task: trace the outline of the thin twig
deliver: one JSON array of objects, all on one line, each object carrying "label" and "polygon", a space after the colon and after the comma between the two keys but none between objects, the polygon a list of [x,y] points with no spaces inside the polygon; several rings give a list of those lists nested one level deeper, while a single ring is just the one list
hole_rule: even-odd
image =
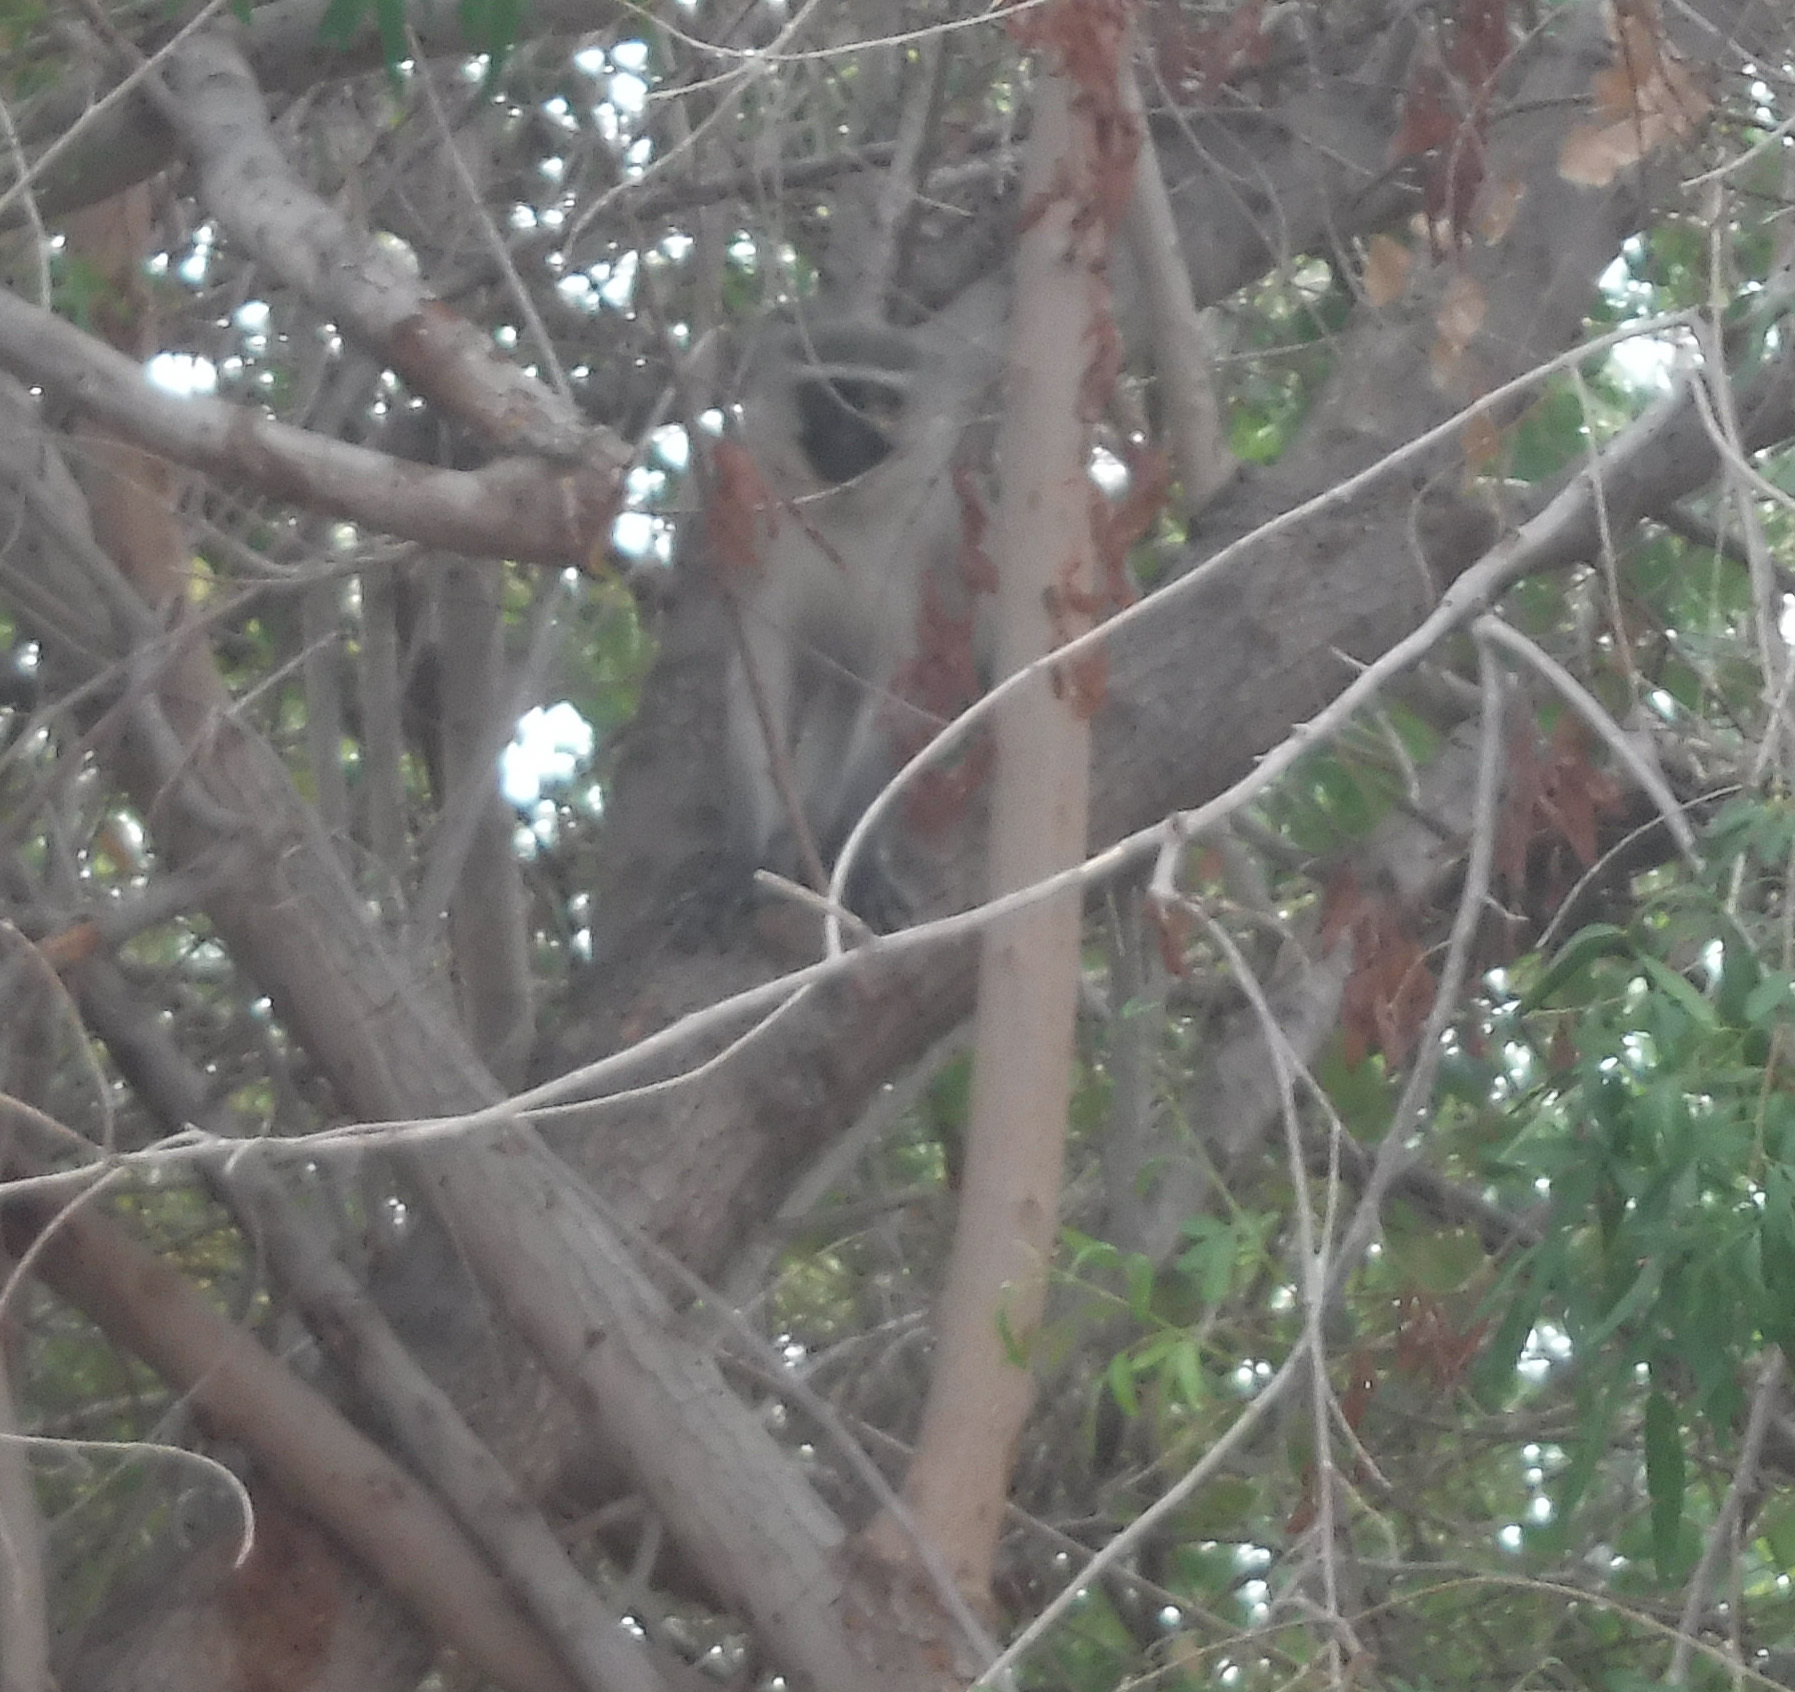
[{"label": "thin twig", "polygon": [[1771,1345],[1763,1356],[1737,1461],[1728,1490],[1712,1528],[1701,1559],[1691,1577],[1678,1624],[1676,1643],[1664,1682],[1671,1687],[1685,1686],[1700,1618],[1721,1561],[1729,1554],[1731,1531],[1740,1518],[1746,1496],[1756,1484],[1758,1461],[1771,1413],[1779,1397],[1784,1363],[1780,1349]]}]

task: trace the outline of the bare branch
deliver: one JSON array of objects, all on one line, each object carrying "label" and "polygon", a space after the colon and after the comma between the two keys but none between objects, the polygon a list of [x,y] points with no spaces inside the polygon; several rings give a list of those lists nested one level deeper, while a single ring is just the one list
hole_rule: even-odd
[{"label": "bare branch", "polygon": [[1226,440],[1216,396],[1213,347],[1194,300],[1189,267],[1184,259],[1157,149],[1145,120],[1140,88],[1131,58],[1125,59],[1121,82],[1124,106],[1140,125],[1144,141],[1123,233],[1146,299],[1154,359],[1164,400],[1166,424],[1186,517],[1195,517],[1233,476],[1237,466]]}]

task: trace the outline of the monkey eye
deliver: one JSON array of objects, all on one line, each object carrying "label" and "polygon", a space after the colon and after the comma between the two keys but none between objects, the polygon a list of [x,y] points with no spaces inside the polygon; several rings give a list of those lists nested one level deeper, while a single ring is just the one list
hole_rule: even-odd
[{"label": "monkey eye", "polygon": [[876,467],[895,450],[890,430],[900,417],[905,397],[902,385],[864,377],[825,377],[819,374],[801,378],[796,387],[800,446],[819,479],[834,485],[848,482]]}]

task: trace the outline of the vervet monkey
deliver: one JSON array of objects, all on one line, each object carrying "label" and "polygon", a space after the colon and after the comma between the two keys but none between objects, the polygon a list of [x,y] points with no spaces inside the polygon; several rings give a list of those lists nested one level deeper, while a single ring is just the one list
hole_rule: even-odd
[{"label": "vervet monkey", "polygon": [[957,452],[991,370],[989,358],[952,336],[837,319],[769,327],[750,357],[742,390],[740,438],[762,482],[753,566],[731,571],[742,635],[727,689],[728,728],[744,844],[759,862],[790,871],[799,857],[767,742],[780,747],[811,839],[827,857],[896,766],[894,741],[917,745],[935,728],[939,705],[915,683],[948,625],[965,641],[972,614],[964,568],[965,501],[955,475]]}]

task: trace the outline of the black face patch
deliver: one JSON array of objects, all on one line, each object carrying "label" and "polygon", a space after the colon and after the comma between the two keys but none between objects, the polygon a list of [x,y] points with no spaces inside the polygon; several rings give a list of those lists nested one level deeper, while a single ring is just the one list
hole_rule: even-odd
[{"label": "black face patch", "polygon": [[812,375],[800,379],[796,386],[800,446],[817,477],[830,484],[846,483],[876,467],[892,453],[895,445],[888,432],[903,407],[904,391],[901,384],[869,377]]}]

